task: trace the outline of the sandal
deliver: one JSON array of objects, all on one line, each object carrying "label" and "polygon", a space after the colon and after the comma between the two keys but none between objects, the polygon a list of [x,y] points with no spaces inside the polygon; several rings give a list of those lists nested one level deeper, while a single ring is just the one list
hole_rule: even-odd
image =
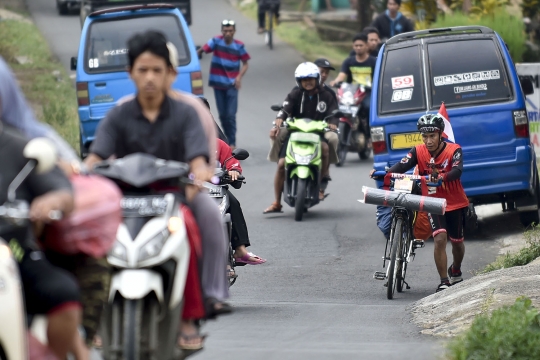
[{"label": "sandal", "polygon": [[247,254],[239,258],[235,257],[234,259],[236,264],[237,263],[241,263],[245,264],[254,265],[262,264],[266,262],[266,260],[250,252],[247,253]]},{"label": "sandal", "polygon": [[268,208],[263,211],[263,214],[276,213],[283,213],[282,209],[282,205],[278,204],[279,203],[273,202]]},{"label": "sandal", "polygon": [[[200,335],[199,333],[195,334],[188,335],[181,333],[180,333],[179,337],[178,344],[177,344],[180,349],[184,351],[195,351],[203,349],[204,345],[204,341],[207,336],[208,335]],[[186,343],[198,339],[199,339],[199,342],[194,344],[190,344]],[[182,344],[182,339],[186,342]]]}]

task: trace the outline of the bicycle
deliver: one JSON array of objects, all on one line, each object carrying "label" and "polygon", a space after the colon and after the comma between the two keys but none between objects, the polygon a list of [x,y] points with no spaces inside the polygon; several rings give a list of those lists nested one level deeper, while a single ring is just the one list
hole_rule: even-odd
[{"label": "bicycle", "polygon": [[[414,206],[414,200],[418,200],[419,207],[423,206],[424,200],[419,199],[421,196],[414,194],[419,192],[422,181],[422,179],[426,179],[425,186],[434,187],[440,186],[443,182],[432,183],[428,183],[429,177],[425,176],[391,173],[387,173],[384,171],[375,171],[372,176],[374,178],[380,178],[388,175],[392,180],[390,186],[395,194],[395,201],[392,207],[392,219],[390,235],[386,242],[385,251],[383,258],[383,268],[386,268],[386,261],[390,262],[385,272],[375,272],[373,276],[375,280],[387,280],[384,286],[387,287],[387,297],[389,300],[393,299],[396,288],[400,294],[405,289],[410,289],[409,284],[405,280],[408,263],[412,262],[416,255],[415,250],[424,247],[424,241],[415,239],[413,235],[413,227],[415,211],[422,210]],[[443,204],[442,209],[443,215],[446,206],[445,199],[431,198],[437,203]]]},{"label": "bicycle", "polygon": [[266,9],[265,10],[265,42],[268,46],[271,51],[273,48],[273,29],[278,26],[277,15],[276,17],[278,7],[280,4],[280,0],[267,0],[265,4]]}]

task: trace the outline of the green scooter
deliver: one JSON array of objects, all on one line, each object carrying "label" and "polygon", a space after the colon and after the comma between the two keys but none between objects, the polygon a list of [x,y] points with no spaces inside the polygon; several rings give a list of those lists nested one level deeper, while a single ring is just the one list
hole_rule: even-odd
[{"label": "green scooter", "polygon": [[[321,142],[321,137],[328,130],[328,124],[326,120],[335,116],[343,116],[339,110],[335,110],[321,122],[306,118],[289,118],[283,122],[283,126],[287,128],[290,134],[289,141],[287,147],[285,161],[285,181],[283,191],[284,201],[290,206],[295,208],[295,221],[301,221],[305,211],[319,203],[319,192],[321,184],[322,155]],[[279,111],[283,110],[283,106],[279,105],[271,105],[272,111]]]}]

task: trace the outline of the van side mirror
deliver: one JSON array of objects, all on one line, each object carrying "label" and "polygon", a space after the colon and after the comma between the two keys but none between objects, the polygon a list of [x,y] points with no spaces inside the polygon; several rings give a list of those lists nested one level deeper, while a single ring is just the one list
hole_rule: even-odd
[{"label": "van side mirror", "polygon": [[281,111],[283,107],[284,106],[277,104],[273,104],[275,105],[271,105],[271,110],[275,111],[278,112],[276,111]]},{"label": "van side mirror", "polygon": [[71,70],[76,71],[77,67],[77,58],[75,57],[71,57],[70,62],[70,66]]},{"label": "van side mirror", "polygon": [[530,77],[531,76],[519,76],[519,78],[523,92],[525,96],[530,95],[534,93],[534,88],[533,83]]},{"label": "van side mirror", "polygon": [[240,148],[236,148],[232,153],[234,158],[241,161],[247,159],[249,156],[249,152],[246,150]]}]

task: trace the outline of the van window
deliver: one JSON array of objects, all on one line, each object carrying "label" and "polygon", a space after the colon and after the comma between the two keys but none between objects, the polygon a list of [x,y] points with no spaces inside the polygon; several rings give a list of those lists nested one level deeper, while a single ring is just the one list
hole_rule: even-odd
[{"label": "van window", "polygon": [[382,73],[383,75],[379,93],[380,113],[402,112],[425,109],[425,99],[422,72],[421,52],[418,45],[408,47],[389,50],[386,55],[386,59]]},{"label": "van window", "polygon": [[182,29],[180,23],[176,17],[172,15],[155,15],[151,16],[129,17],[105,21],[96,21],[91,24],[86,41],[85,58],[85,66],[86,72],[91,74],[120,71],[124,71],[128,64],[127,49],[127,42],[130,37],[136,33],[140,33],[149,30],[156,30],[161,32],[166,36],[167,40],[172,42],[176,47],[178,51],[180,65],[184,65],[190,62],[188,46]]},{"label": "van window", "polygon": [[428,44],[429,68],[431,79],[432,108],[438,108],[443,101],[448,105],[457,105],[486,102],[511,100],[512,94],[502,60],[498,53],[498,49],[492,39],[475,39],[471,40]]}]

